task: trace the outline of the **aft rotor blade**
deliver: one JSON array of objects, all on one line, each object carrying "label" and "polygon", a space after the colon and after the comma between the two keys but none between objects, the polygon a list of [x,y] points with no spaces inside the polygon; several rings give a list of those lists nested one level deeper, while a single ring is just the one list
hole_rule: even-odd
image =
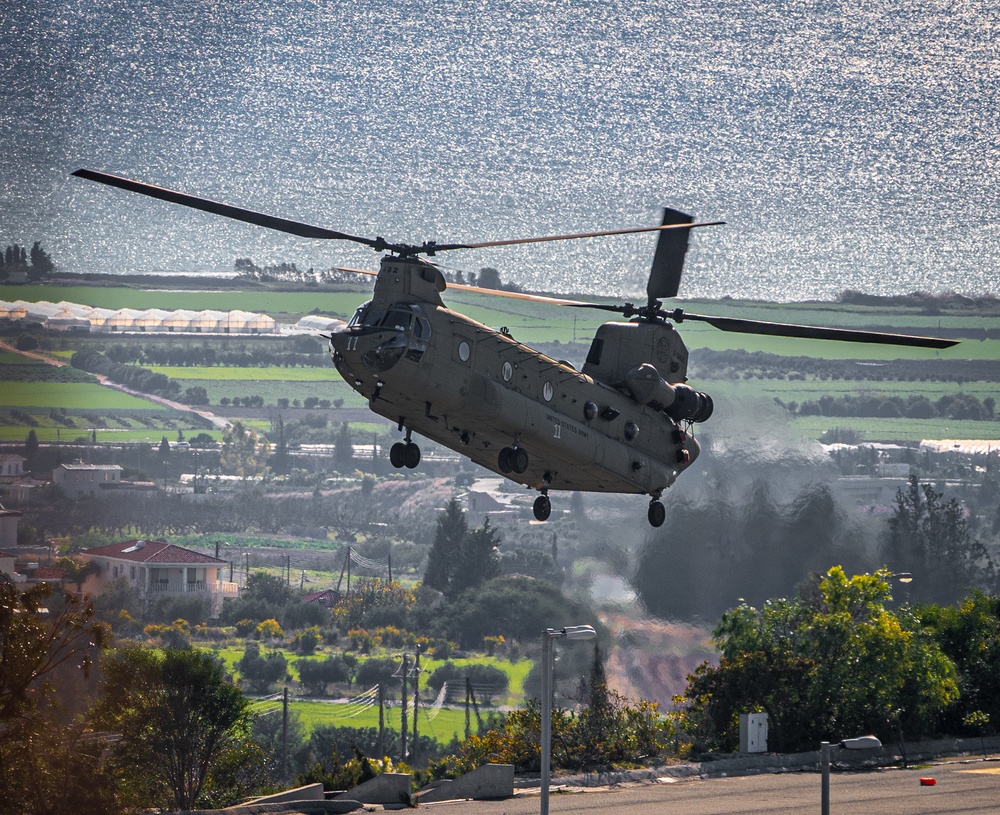
[{"label": "aft rotor blade", "polygon": [[680,309],[670,312],[663,312],[666,316],[679,323],[685,320],[693,320],[705,322],[723,331],[798,338],[845,341],[850,342],[883,344],[944,349],[956,345],[960,341],[950,339],[849,329],[844,329],[793,324],[788,324],[736,318],[708,316],[688,313]]},{"label": "aft rotor blade", "polygon": [[254,211],[230,205],[114,175],[87,169],[77,169],[72,175],[129,191],[225,217],[307,238],[347,240],[380,249],[378,241]]},{"label": "aft rotor blade", "polygon": [[708,226],[725,225],[723,221],[683,224],[667,224],[656,226],[650,226],[558,235],[468,243],[438,244],[433,247],[437,252],[455,249],[485,248],[571,240],[608,236],[655,232],[674,229],[688,229]]}]

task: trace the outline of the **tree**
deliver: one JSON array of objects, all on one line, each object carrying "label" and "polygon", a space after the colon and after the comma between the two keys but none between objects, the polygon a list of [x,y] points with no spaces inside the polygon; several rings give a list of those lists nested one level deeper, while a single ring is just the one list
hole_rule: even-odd
[{"label": "tree", "polygon": [[30,251],[30,259],[31,263],[29,271],[29,277],[34,280],[51,275],[55,268],[50,256],[41,247],[40,242],[35,241]]},{"label": "tree", "polygon": [[295,662],[302,685],[310,695],[321,696],[325,694],[327,686],[332,683],[349,683],[351,676],[350,667],[342,655],[334,655],[323,660],[309,659],[301,659]]},{"label": "tree", "polygon": [[334,457],[335,466],[339,470],[343,471],[351,468],[354,454],[353,447],[353,439],[348,422],[342,422],[335,440]]},{"label": "tree", "polygon": [[500,575],[501,571],[498,553],[500,542],[499,531],[490,526],[488,518],[479,529],[469,531],[464,512],[456,499],[452,499],[439,517],[435,539],[430,552],[424,579],[425,584],[442,592],[450,598],[455,598],[467,589],[477,586]]},{"label": "tree", "polygon": [[161,458],[165,459],[169,456],[170,452],[170,444],[168,439],[165,434],[162,438],[158,448],[158,452]]},{"label": "tree", "polygon": [[219,661],[208,653],[191,650],[159,652],[135,648],[120,650],[103,667],[101,694],[93,714],[97,727],[120,734],[120,739],[112,748],[112,759],[127,790],[141,806],[168,805],[183,811],[194,810],[212,770],[231,752],[248,742],[252,716],[247,698],[230,680]]},{"label": "tree", "polygon": [[430,550],[423,581],[425,585],[443,592],[449,588],[452,574],[461,552],[463,542],[468,532],[468,523],[460,504],[456,499],[452,499],[443,512],[438,516],[435,538]]},{"label": "tree", "polygon": [[[113,812],[111,797],[99,759],[100,746],[81,742],[82,726],[66,723],[73,710],[60,711],[60,702],[66,700],[66,708],[86,693],[82,681],[87,677],[96,652],[107,645],[111,632],[96,620],[91,603],[70,596],[54,597],[48,584],[39,584],[23,591],[4,579],[0,584],[0,812],[4,815],[31,815],[71,810],[82,815]],[[70,802],[66,791],[79,785],[83,788]]]},{"label": "tree", "polygon": [[29,462],[29,466],[39,448],[39,442],[36,431],[32,428],[30,428],[26,437],[24,449],[24,456]]},{"label": "tree", "polygon": [[920,484],[916,476],[911,476],[906,490],[899,489],[896,496],[894,513],[889,519],[884,545],[885,560],[895,568],[914,574],[911,591],[915,598],[938,603],[954,603],[970,588],[992,587],[996,576],[995,564],[983,544],[971,537],[964,509],[955,498],[947,500],[929,484]]},{"label": "tree", "polygon": [[265,655],[261,655],[259,643],[253,642],[247,644],[243,657],[235,665],[243,684],[253,692],[260,693],[268,693],[274,684],[283,680],[287,674],[287,660],[281,652],[275,650]]},{"label": "tree", "polygon": [[7,581],[0,583],[0,733],[20,716],[39,705],[51,692],[44,684],[45,677],[64,664],[77,661],[84,674],[90,671],[93,649],[107,647],[110,632],[105,625],[96,621],[92,603],[65,594],[61,609],[49,619],[50,610],[45,605],[51,596],[51,589],[46,583],[38,584],[23,592]]},{"label": "tree", "polygon": [[270,454],[270,445],[266,438],[260,437],[254,429],[244,426],[240,421],[235,421],[223,430],[222,449],[220,459],[222,466],[232,471],[238,476],[244,479],[262,476],[268,472],[267,461]]},{"label": "tree", "polygon": [[780,751],[807,749],[823,740],[832,741],[844,733],[874,733],[886,739],[906,735],[912,738],[933,732],[940,714],[959,696],[954,665],[912,615],[888,611],[884,604],[891,599],[887,570],[850,578],[837,566],[795,600],[772,600],[759,610],[744,604],[724,614],[713,635],[722,655],[718,667],[703,663],[691,677],[682,700],[681,727],[703,749],[731,751],[738,745],[738,713],[764,711],[769,715],[769,746]]},{"label": "tree", "polygon": [[1000,597],[990,596],[977,589],[955,606],[942,606],[934,605],[919,607],[916,612],[923,624],[928,627],[945,654],[956,664],[961,695],[958,701],[946,713],[947,732],[954,733],[965,731],[976,732],[976,723],[984,721],[1000,722]]}]

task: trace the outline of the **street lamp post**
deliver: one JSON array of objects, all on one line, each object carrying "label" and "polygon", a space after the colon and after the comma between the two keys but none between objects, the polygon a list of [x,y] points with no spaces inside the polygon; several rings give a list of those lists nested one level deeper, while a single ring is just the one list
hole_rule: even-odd
[{"label": "street lamp post", "polygon": [[545,629],[542,636],[542,664],[541,687],[542,700],[541,723],[541,772],[540,815],[549,815],[549,799],[551,748],[551,734],[553,667],[553,640],[564,637],[570,640],[588,640],[596,637],[596,630],[591,625],[578,625],[557,629]]},{"label": "street lamp post", "polygon": [[874,736],[863,736],[844,740],[835,745],[825,741],[820,743],[821,787],[821,815],[830,815],[830,771],[831,751],[833,747],[844,749],[876,749],[882,746],[881,740]]}]

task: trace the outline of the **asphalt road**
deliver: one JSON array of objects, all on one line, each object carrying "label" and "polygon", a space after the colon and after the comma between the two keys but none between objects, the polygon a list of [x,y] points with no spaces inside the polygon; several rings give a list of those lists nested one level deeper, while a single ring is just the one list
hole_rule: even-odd
[{"label": "asphalt road", "polygon": [[[631,786],[599,791],[556,793],[550,797],[550,813],[592,813],[596,815],[744,815],[820,813],[820,776],[818,772],[791,772],[787,773],[682,781]],[[1000,762],[956,761],[911,770],[891,769],[857,772],[835,772],[831,777],[831,815],[960,815],[996,815],[1000,810]],[[540,810],[537,794],[496,802],[458,802],[426,805],[422,808],[474,815],[533,815]],[[934,777],[936,786],[920,786],[921,777]]]}]

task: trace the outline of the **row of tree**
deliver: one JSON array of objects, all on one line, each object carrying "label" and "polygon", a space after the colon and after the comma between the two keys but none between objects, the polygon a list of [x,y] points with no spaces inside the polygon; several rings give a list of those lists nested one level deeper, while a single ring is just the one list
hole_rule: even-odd
[{"label": "row of tree", "polygon": [[1000,376],[1000,360],[909,359],[886,360],[875,364],[861,364],[855,359],[825,359],[801,356],[784,356],[762,352],[751,352],[740,349],[717,350],[703,348],[691,350],[691,367],[699,379],[779,379],[796,380],[817,379],[821,381],[937,381],[961,383],[975,381],[996,381]]},{"label": "row of tree", "polygon": [[164,374],[137,366],[117,363],[92,348],[85,348],[73,353],[70,363],[73,367],[90,373],[102,375],[114,382],[141,392],[170,398],[175,397],[181,392],[181,385]]},{"label": "row of tree", "polygon": [[234,348],[222,343],[178,344],[124,342],[109,346],[104,351],[105,355],[114,362],[154,366],[197,367],[319,367],[329,365],[329,360],[319,339],[312,336],[299,336],[282,343],[277,351],[275,342],[237,343]]},{"label": "row of tree", "polygon": [[7,246],[4,252],[0,256],[0,279],[6,279],[9,275],[20,272],[26,273],[29,280],[37,280],[49,276],[55,270],[55,266],[50,256],[41,246],[40,242],[36,241],[31,247],[30,252],[23,247],[16,244]]},{"label": "row of tree", "polygon": [[992,397],[986,397],[981,401],[972,393],[947,394],[933,401],[922,395],[913,395],[905,397],[882,394],[847,394],[840,396],[826,395],[817,400],[808,400],[799,404],[793,401],[786,403],[776,397],[775,402],[790,412],[802,415],[842,416],[925,419],[935,418],[963,420],[991,421],[995,418],[996,400]]}]

